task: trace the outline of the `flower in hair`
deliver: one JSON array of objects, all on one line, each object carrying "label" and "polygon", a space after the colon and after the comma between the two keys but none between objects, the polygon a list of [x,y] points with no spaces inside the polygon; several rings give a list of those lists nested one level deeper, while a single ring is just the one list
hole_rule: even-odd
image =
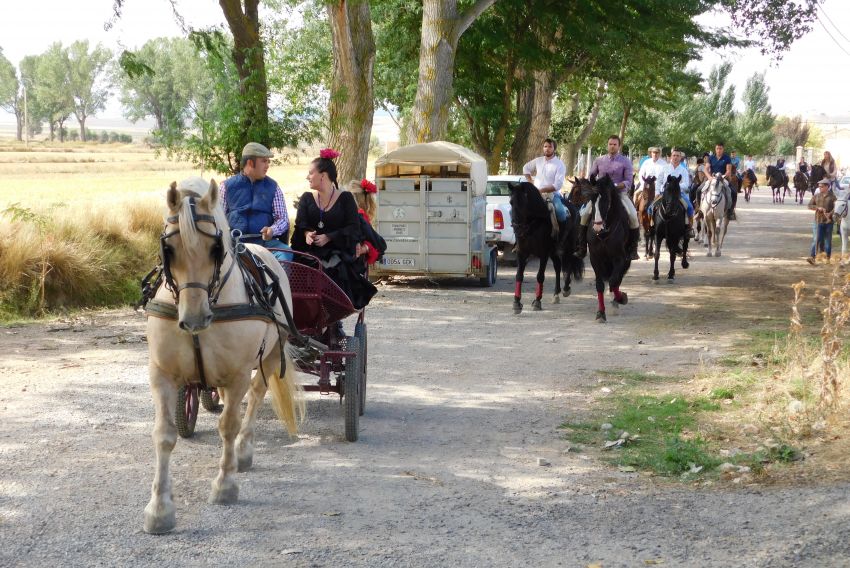
[{"label": "flower in hair", "polygon": [[377,185],[365,178],[360,181],[360,186],[364,191],[366,193],[377,193]]},{"label": "flower in hair", "polygon": [[320,158],[332,160],[340,156],[339,152],[331,148],[326,148],[321,150],[319,154]]}]

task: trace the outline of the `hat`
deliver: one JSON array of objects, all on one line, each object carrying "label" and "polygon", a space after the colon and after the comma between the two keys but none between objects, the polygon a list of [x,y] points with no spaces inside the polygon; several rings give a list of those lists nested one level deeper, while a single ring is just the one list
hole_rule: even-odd
[{"label": "hat", "polygon": [[271,158],[275,156],[271,153],[269,149],[263,145],[255,142],[249,142],[244,147],[241,154],[242,158],[249,157]]},{"label": "hat", "polygon": [[660,154],[660,149],[659,147],[653,146],[654,147],[649,147],[648,152],[650,153],[655,152],[659,152]]},{"label": "hat", "polygon": [[830,181],[828,179],[824,178],[817,182],[817,185],[824,185],[828,186],[830,185]]}]

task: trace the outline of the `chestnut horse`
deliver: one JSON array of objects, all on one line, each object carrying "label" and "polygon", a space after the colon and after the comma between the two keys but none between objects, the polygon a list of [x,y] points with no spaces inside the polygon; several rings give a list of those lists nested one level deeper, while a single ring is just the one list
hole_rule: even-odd
[{"label": "chestnut horse", "polygon": [[655,199],[656,189],[655,190],[656,176],[642,177],[643,185],[642,190],[635,200],[635,206],[637,210],[639,222],[644,231],[645,249],[645,259],[651,259],[654,255],[654,247],[655,241],[653,237],[652,219],[648,211],[648,209]]}]

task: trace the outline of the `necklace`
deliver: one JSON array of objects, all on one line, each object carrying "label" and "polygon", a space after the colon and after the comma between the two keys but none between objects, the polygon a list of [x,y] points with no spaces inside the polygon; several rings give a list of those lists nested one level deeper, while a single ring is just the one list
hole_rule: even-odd
[{"label": "necklace", "polygon": [[319,208],[320,212],[320,219],[318,223],[318,228],[323,230],[324,226],[323,217],[324,213],[330,205],[331,202],[335,193],[335,187],[333,187],[331,195],[328,200],[327,205],[325,208],[322,207],[320,197],[320,193],[317,193],[317,204]]}]

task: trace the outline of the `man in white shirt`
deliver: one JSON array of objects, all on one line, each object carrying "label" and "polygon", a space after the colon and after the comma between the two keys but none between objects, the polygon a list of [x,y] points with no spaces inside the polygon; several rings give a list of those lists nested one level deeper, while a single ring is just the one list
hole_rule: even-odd
[{"label": "man in white shirt", "polygon": [[650,147],[649,150],[650,159],[644,161],[639,170],[638,177],[638,182],[637,189],[635,193],[635,199],[644,186],[643,178],[656,177],[656,193],[657,195],[665,180],[664,171],[667,165],[666,161],[660,157],[661,152],[659,147]]},{"label": "man in white shirt", "polygon": [[753,171],[754,174],[755,172],[755,162],[752,158],[752,156],[748,155],[745,160],[744,163],[743,168],[744,172],[748,171],[749,170]]},{"label": "man in white shirt", "polygon": [[553,204],[557,220],[562,223],[567,220],[567,211],[559,193],[563,186],[566,174],[566,168],[563,162],[555,155],[556,143],[550,137],[543,141],[543,156],[534,159],[524,165],[522,172],[528,182],[533,183],[543,195],[545,199],[550,200]]},{"label": "man in white shirt", "polygon": [[[684,155],[682,151],[674,148],[671,152],[671,162],[665,166],[661,176],[657,185],[658,189],[656,193],[656,202],[662,198],[663,194],[663,189],[668,176],[681,176],[680,185],[681,191],[681,195],[680,199],[686,212],[688,228],[688,238],[694,238],[693,226],[694,208],[687,193],[690,186],[690,174],[687,168],[683,162]],[[656,203],[650,205],[649,213],[652,214],[652,206]]]}]

